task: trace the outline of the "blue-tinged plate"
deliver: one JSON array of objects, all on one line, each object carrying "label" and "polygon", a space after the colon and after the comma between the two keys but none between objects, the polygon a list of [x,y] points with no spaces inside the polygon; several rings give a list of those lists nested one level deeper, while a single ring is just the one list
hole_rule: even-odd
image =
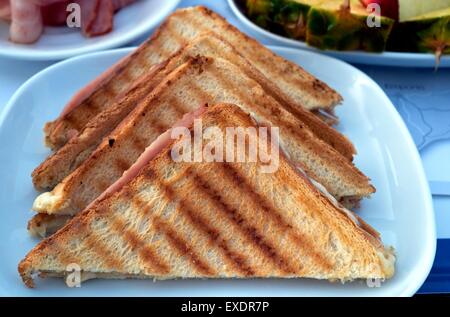
[{"label": "blue-tinged plate", "polygon": [[76,91],[119,59],[129,53],[131,49],[124,49],[95,53],[71,59],[54,65],[32,77],[18,90],[0,115],[0,255],[0,295],[53,296],[218,296],[411,296],[418,290],[428,275],[435,255],[436,237],[434,217],[430,192],[418,152],[404,123],[390,101],[378,85],[364,73],[339,60],[315,53],[287,48],[271,47],[273,51],[300,65],[341,93],[345,101],[336,111],[341,120],[339,129],[353,141],[358,151],[355,164],[371,178],[377,190],[372,198],[363,201],[360,215],[380,232],[386,245],[393,245],[397,251],[397,264],[394,278],[376,287],[371,287],[364,281],[343,284],[303,279],[280,280],[276,279],[258,280],[221,280],[135,281],[92,280],[85,283],[79,289],[70,289],[59,279],[38,280],[37,289],[31,290],[24,286],[17,271],[17,264],[37,242],[28,235],[26,228],[27,222],[33,215],[30,211],[33,200],[38,194],[33,187],[30,174],[50,153],[44,146],[42,128],[46,122],[55,118],[69,99]]}]

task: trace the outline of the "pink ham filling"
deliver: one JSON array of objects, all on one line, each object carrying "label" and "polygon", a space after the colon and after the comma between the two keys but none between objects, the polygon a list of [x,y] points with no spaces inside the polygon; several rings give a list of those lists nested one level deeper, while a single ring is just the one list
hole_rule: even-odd
[{"label": "pink ham filling", "polygon": [[8,21],[12,20],[11,19],[11,7],[9,1],[10,0],[0,0],[0,19]]},{"label": "pink ham filling", "polygon": [[117,70],[121,68],[129,62],[132,53],[131,53],[120,60],[115,64],[109,68],[99,76],[92,81],[76,93],[66,105],[60,115],[58,119],[63,119],[66,115],[72,111],[85,100],[93,94],[97,88],[107,81],[115,75]]},{"label": "pink ham filling", "polygon": [[109,187],[93,202],[86,208],[88,209],[96,202],[118,191],[138,175],[140,171],[166,147],[172,142],[171,135],[172,129],[179,127],[185,127],[190,128],[193,124],[195,119],[199,118],[208,108],[205,106],[201,106],[195,111],[185,114],[181,120],[176,123],[173,127],[162,134],[149,146],[145,150],[131,167],[123,173],[123,175],[114,183]]}]

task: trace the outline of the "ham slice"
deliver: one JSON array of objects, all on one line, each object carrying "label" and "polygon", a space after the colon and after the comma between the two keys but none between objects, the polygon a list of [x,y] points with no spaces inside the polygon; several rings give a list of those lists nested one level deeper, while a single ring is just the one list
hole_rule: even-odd
[{"label": "ham slice", "polygon": [[149,146],[145,150],[131,167],[123,173],[123,175],[100,195],[96,200],[89,205],[86,209],[89,209],[92,205],[106,197],[118,191],[127,184],[139,174],[141,170],[167,146],[169,145],[172,140],[171,135],[173,129],[179,127],[184,127],[189,128],[194,124],[194,120],[198,118],[208,109],[206,105],[204,105],[192,112],[185,114],[181,120],[176,123],[173,127],[162,134]]},{"label": "ham slice", "polygon": [[84,34],[89,37],[97,36],[105,34],[111,32],[113,27],[114,9],[113,5],[112,0],[97,0],[97,5],[95,11],[95,18],[89,23],[84,31]]},{"label": "ham slice", "polygon": [[111,78],[123,67],[128,63],[132,56],[133,52],[123,58],[116,63],[105,71],[103,73],[77,92],[66,105],[60,115],[58,119],[62,119],[86,99],[100,86]]},{"label": "ham slice", "polygon": [[86,34],[87,30],[91,24],[92,24],[96,17],[96,12],[99,0],[77,0],[74,2],[80,5],[81,13],[81,25],[83,34]]},{"label": "ham slice", "polygon": [[0,19],[11,21],[10,34],[10,40],[16,43],[30,44],[38,40],[42,33],[45,25],[58,26],[64,25],[68,14],[66,10],[69,3],[74,2],[79,4],[81,8],[81,21],[83,34],[88,37],[92,37],[102,35],[108,33],[113,29],[114,13],[124,7],[134,2],[136,0],[0,0]]},{"label": "ham slice", "polygon": [[63,0],[61,1],[45,5],[41,7],[41,11],[43,19],[44,25],[55,26],[60,26],[65,25],[68,13],[67,11],[67,7],[71,1],[69,0]]},{"label": "ham slice", "polygon": [[11,19],[11,11],[10,0],[0,0],[0,19],[8,21],[12,20]]},{"label": "ham slice", "polygon": [[11,14],[12,22],[10,28],[10,40],[15,43],[28,44],[33,43],[38,40],[42,33],[44,28],[42,17],[39,5],[33,3],[28,0],[11,0]]}]

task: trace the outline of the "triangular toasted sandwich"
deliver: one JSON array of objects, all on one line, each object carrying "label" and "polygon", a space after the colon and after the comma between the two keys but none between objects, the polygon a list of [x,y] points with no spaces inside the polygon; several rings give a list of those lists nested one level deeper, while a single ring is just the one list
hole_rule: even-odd
[{"label": "triangular toasted sandwich", "polygon": [[[34,287],[33,277],[35,273],[53,277],[70,275],[74,282],[95,278],[146,278],[159,279],[190,278],[309,278],[347,281],[356,279],[375,278],[385,279],[393,276],[395,259],[392,250],[384,247],[376,232],[356,216],[329,199],[280,153],[277,168],[270,171],[264,170],[268,163],[259,156],[253,161],[250,150],[244,151],[244,159],[239,162],[220,162],[205,159],[207,152],[215,157],[221,145],[217,140],[222,140],[227,152],[238,153],[240,144],[234,135],[228,143],[230,129],[254,129],[255,133],[249,133],[244,147],[249,149],[255,144],[258,151],[269,148],[272,155],[275,136],[271,129],[268,138],[249,115],[234,105],[217,105],[202,113],[200,130],[194,127],[174,136],[161,146],[153,144],[138,161],[140,166],[132,165],[136,175],[131,174],[114,190],[95,202],[55,234],[39,243],[19,264],[20,275],[27,286]],[[196,158],[199,153],[201,159],[196,161],[188,160]],[[201,130],[200,147],[197,140]],[[71,273],[79,273],[78,278]],[[211,147],[211,140],[216,140]]]},{"label": "triangular toasted sandwich", "polygon": [[305,124],[316,135],[351,161],[356,151],[353,145],[347,138],[314,115],[306,109],[295,107],[287,96],[275,85],[254,67],[227,42],[213,33],[198,37],[198,38],[175,54],[163,63],[154,68],[148,73],[142,76],[124,96],[112,105],[90,120],[77,136],[75,136],[55,153],[42,163],[32,174],[34,184],[37,189],[42,190],[52,189],[83,162],[95,149],[104,137],[110,133],[137,105],[144,98],[172,71],[190,58],[200,55],[215,58],[223,58],[237,66],[246,75],[259,83],[267,93],[277,100],[283,108],[290,112]]},{"label": "triangular toasted sandwich", "polygon": [[153,36],[128,57],[124,59],[89,86],[85,96],[68,106],[60,117],[54,121],[47,124],[45,129],[47,145],[55,150],[65,144],[72,136],[77,134],[90,120],[107,107],[111,106],[119,95],[125,93],[140,76],[146,73],[154,66],[164,61],[181,48],[204,34],[213,32],[224,38],[257,69],[268,78],[297,106],[309,109],[331,109],[343,99],[338,94],[324,83],[317,79],[295,64],[275,54],[256,41],[246,36],[231,25],[223,18],[205,7],[193,7],[178,10],[167,19]]},{"label": "triangular toasted sandwich", "polygon": [[357,200],[369,195],[375,191],[368,178],[357,169],[354,165],[331,146],[319,138],[302,122],[286,110],[256,82],[242,73],[238,67],[224,60],[199,57],[186,62],[173,72],[122,121],[110,135],[104,139],[95,151],[72,173],[63,180],[53,191],[42,194],[36,199],[33,205],[34,210],[41,213],[73,215],[83,209],[103,192],[108,186],[119,178],[135,161],[147,146],[185,114],[193,110],[193,106],[199,104],[236,103],[246,111],[253,114],[260,124],[266,124],[280,129],[281,145],[293,163],[303,168],[309,176],[325,186],[330,193],[340,201]]}]

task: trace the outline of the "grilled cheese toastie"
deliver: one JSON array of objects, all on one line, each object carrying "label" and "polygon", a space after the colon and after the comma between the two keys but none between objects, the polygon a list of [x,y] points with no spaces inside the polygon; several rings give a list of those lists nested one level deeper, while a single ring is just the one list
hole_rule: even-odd
[{"label": "grilled cheese toastie", "polygon": [[88,89],[90,94],[84,101],[73,103],[72,107],[66,108],[62,115],[54,121],[47,124],[45,128],[46,144],[53,149],[59,148],[80,131],[94,117],[103,110],[113,104],[117,97],[129,90],[133,82],[146,73],[154,66],[164,61],[180,49],[200,36],[213,32],[223,37],[259,71],[265,76],[273,81],[274,85],[288,97],[296,107],[304,107],[308,109],[331,109],[343,99],[337,93],[325,84],[308,73],[298,66],[278,56],[254,40],[246,36],[215,13],[204,7],[181,9],[172,14],[153,36],[128,57],[123,60],[113,69],[101,78],[93,92]]},{"label": "grilled cheese toastie", "polygon": [[[194,278],[309,278],[347,281],[357,279],[375,278],[386,279],[393,275],[395,259],[392,249],[383,247],[378,234],[355,215],[331,201],[281,154],[277,171],[270,173],[261,172],[264,164],[259,160],[252,162],[247,151],[244,162],[187,162],[174,160],[173,151],[181,142],[195,142],[192,127],[189,134],[168,143],[161,151],[139,159],[141,166],[119,187],[94,203],[73,219],[53,236],[42,241],[19,264],[19,272],[25,284],[34,287],[33,275],[39,272],[41,276],[62,277],[76,266],[82,280],[94,278],[150,278],[155,279]],[[257,127],[255,121],[238,107],[230,105],[219,105],[209,108],[201,117],[202,133],[213,128],[225,134],[230,127]],[[258,133],[251,137],[260,145],[269,142]],[[189,157],[196,157],[196,146],[190,146],[186,152]],[[232,142],[232,151],[236,151],[237,142]]]},{"label": "grilled cheese toastie", "polygon": [[348,160],[328,144],[314,135],[308,127],[281,106],[255,81],[245,75],[234,65],[224,60],[201,57],[197,57],[180,66],[173,72],[122,121],[110,135],[106,137],[92,155],[50,192],[42,194],[34,201],[33,209],[39,213],[74,215],[83,209],[103,192],[108,186],[119,178],[134,162],[146,147],[154,141],[157,136],[169,128],[186,113],[191,112],[194,104],[235,103],[254,115],[260,123],[280,128],[281,144],[291,160],[306,171],[309,176],[323,184],[332,195],[341,201],[348,199],[360,199],[376,191],[367,178]]},{"label": "grilled cheese toastie", "polygon": [[139,80],[125,96],[113,105],[103,111],[95,117],[74,137],[39,166],[32,174],[34,186],[39,190],[52,189],[82,163],[95,149],[104,137],[108,134],[131,112],[142,99],[146,96],[172,71],[190,58],[201,55],[216,58],[223,58],[239,67],[244,74],[258,82],[265,90],[269,94],[277,100],[281,106],[298,118],[315,134],[351,161],[356,151],[352,143],[343,135],[325,123],[310,112],[302,108],[295,107],[289,98],[268,79],[254,67],[227,42],[213,33],[200,37],[143,76]]}]

